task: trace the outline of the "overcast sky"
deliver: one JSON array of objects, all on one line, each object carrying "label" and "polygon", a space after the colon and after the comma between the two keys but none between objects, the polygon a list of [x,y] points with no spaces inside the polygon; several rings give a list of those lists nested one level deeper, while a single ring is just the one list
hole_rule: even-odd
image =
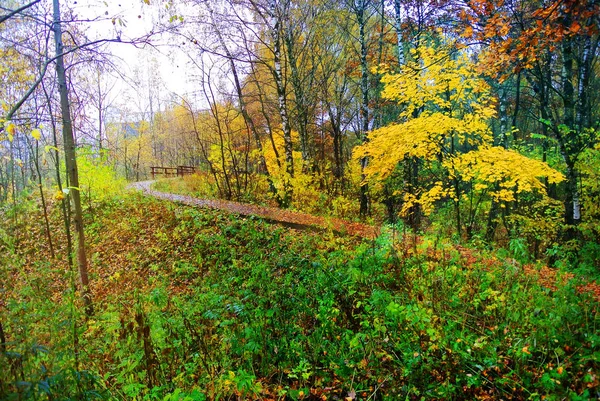
[{"label": "overcast sky", "polygon": [[[146,35],[160,19],[160,12],[165,13],[158,7],[165,7],[165,3],[158,0],[151,0],[149,6],[142,0],[66,0],[64,4],[74,9],[79,18],[96,19],[104,19],[87,24],[88,28],[87,35],[91,38],[114,38],[118,36],[124,41],[132,40]],[[157,47],[146,46],[137,48],[130,44],[120,43],[113,43],[109,45],[110,52],[120,59],[123,67],[120,73],[132,77],[136,68],[142,73],[148,73],[148,63],[155,58],[159,68],[160,76],[164,86],[155,89],[160,91],[160,95],[163,100],[169,97],[171,92],[184,96],[194,89],[189,80],[190,74],[187,56],[175,46],[168,46],[175,40],[164,35],[154,37],[153,42]],[[116,85],[114,90],[118,103],[130,96],[132,89],[130,85],[121,82]],[[112,16],[119,16],[115,24],[112,23]]]}]

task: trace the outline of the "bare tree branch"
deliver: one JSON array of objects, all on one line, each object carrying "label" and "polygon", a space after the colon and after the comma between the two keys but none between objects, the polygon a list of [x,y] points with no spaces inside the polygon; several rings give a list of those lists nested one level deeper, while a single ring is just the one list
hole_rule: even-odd
[{"label": "bare tree branch", "polygon": [[0,16],[0,24],[4,22],[9,19],[15,15],[20,13],[25,10],[33,6],[41,1],[42,0],[35,0],[30,3],[23,6],[18,9],[10,11],[6,14],[2,16]]}]

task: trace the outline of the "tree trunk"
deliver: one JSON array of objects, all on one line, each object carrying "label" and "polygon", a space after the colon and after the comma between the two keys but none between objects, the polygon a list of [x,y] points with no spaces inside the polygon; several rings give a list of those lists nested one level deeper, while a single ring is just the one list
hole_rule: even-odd
[{"label": "tree trunk", "polygon": [[278,100],[278,104],[282,130],[284,138],[284,149],[286,164],[286,169],[287,177],[284,178],[284,206],[288,206],[291,201],[293,190],[290,180],[294,175],[293,147],[290,123],[287,109],[285,85],[283,80],[282,59],[281,61],[282,33],[282,29],[281,25],[287,12],[287,0],[282,1],[280,5],[276,0],[271,0],[270,20],[271,36],[273,40],[273,59],[274,67],[272,71],[275,83]]},{"label": "tree trunk", "polygon": [[284,36],[288,60],[290,67],[291,77],[291,81],[294,92],[297,114],[297,126],[300,139],[301,151],[302,159],[304,164],[303,169],[307,166],[310,155],[310,151],[311,147],[309,143],[308,130],[308,113],[305,92],[298,67],[298,63],[294,49],[294,45],[295,45],[292,32],[290,32],[290,28],[288,27]]},{"label": "tree trunk", "polygon": [[[365,30],[366,26],[365,16],[366,0],[362,0],[356,11],[357,20],[359,27],[360,55],[361,71],[361,83],[362,101],[360,107],[360,113],[362,122],[361,133],[363,144],[368,141],[367,133],[369,129],[369,107],[368,84],[367,45],[366,40],[366,34]],[[361,178],[363,182],[360,188],[360,216],[366,216],[369,212],[368,186],[364,181],[366,177],[364,171],[368,162],[367,157],[361,159]]]},{"label": "tree trunk", "polygon": [[52,259],[56,259],[53,242],[51,233],[46,200],[45,195],[43,189],[43,179],[41,170],[39,164],[39,141],[34,139],[35,141],[35,150],[33,149],[33,145],[30,144],[31,153],[35,155],[34,160],[34,166],[37,173],[37,177],[40,196],[42,203],[45,227],[46,231],[46,235],[48,242]]},{"label": "tree trunk", "polygon": [[[44,83],[42,81],[42,87],[48,107],[52,131],[52,136],[54,148],[54,156],[56,179],[58,190],[62,192],[63,188],[60,170],[60,154],[58,150],[58,143],[56,121],[54,117],[51,99]],[[70,271],[72,271],[74,266],[73,255],[72,237],[70,225],[70,209],[66,199],[61,199],[61,209],[63,216],[63,221],[65,229],[65,233],[67,242],[67,248],[66,252],[67,260]]]},{"label": "tree trunk", "polygon": [[517,135],[517,130],[513,129],[516,127],[520,106],[521,81],[521,77],[522,71],[519,71],[516,78],[516,89],[515,102],[514,109],[512,117],[512,123],[511,125],[513,142],[516,142],[518,140]]},{"label": "tree trunk", "polygon": [[100,72],[99,70],[96,77],[96,81],[98,90],[98,145],[99,153],[102,154],[103,144],[102,132],[103,128],[103,120],[104,116],[103,111],[103,101],[101,89],[101,83]]},{"label": "tree trunk", "polygon": [[[500,114],[499,118],[500,120],[499,135],[494,140],[494,142],[500,142],[500,145],[506,149],[508,149],[508,128],[507,99],[507,82],[500,85],[500,106],[499,104]],[[492,242],[494,238],[498,220],[497,222],[499,204],[496,200],[492,198],[490,208],[488,215],[485,236],[486,242]],[[499,185],[495,183],[494,190],[496,191],[500,189]],[[517,79],[517,85],[520,85],[520,74]],[[467,237],[471,237],[470,228],[467,233]],[[516,113],[513,117],[513,122],[515,121]],[[515,111],[518,107],[518,103],[515,107]]]},{"label": "tree trunk", "polygon": [[394,26],[396,31],[397,39],[397,54],[399,66],[405,64],[404,49],[403,44],[401,27],[402,23],[402,7],[401,0],[394,0],[394,6],[395,16]]},{"label": "tree trunk", "polygon": [[89,288],[88,267],[85,246],[85,238],[80,193],[78,172],[77,168],[75,143],[71,116],[63,54],[63,47],[59,0],[53,0],[53,5],[54,19],[53,24],[56,52],[56,67],[59,89],[62,120],[62,124],[65,158],[65,163],[70,185],[70,189],[69,193],[73,202],[75,227],[77,234],[77,256],[82,295],[85,311],[87,316],[91,316],[93,312],[92,296]]},{"label": "tree trunk", "polygon": [[508,124],[507,105],[508,101],[507,96],[508,87],[506,82],[500,85],[499,104],[499,118],[500,122],[499,133],[498,139],[500,140],[498,144],[506,149],[508,148],[508,133],[509,129]]},{"label": "tree trunk", "polygon": [[588,92],[593,65],[593,60],[594,56],[597,51],[600,37],[593,39],[587,35],[584,39],[582,54],[579,65],[579,71],[577,95],[577,102],[576,119],[577,129],[581,131],[591,126],[592,118],[591,104],[590,104]]},{"label": "tree trunk", "polygon": [[571,38],[565,38],[562,43],[562,56],[563,60],[562,83],[563,101],[564,125],[570,130],[574,129],[575,110],[574,93],[574,89],[572,80],[573,76],[573,66],[574,62],[573,57],[573,46]]},{"label": "tree trunk", "polygon": [[[575,238],[576,234],[575,228],[579,223],[581,219],[581,215],[578,188],[578,175],[575,165],[577,156],[575,142],[577,133],[574,126],[575,117],[574,87],[572,82],[573,72],[573,44],[571,38],[566,38],[562,44],[563,71],[562,72],[562,86],[563,114],[565,130],[558,129],[559,140],[564,160],[567,166],[566,179],[567,177],[565,204],[565,222],[568,226],[565,239],[568,240]],[[570,23],[570,18],[567,17],[566,23]]]},{"label": "tree trunk", "polygon": [[274,65],[275,63],[274,75],[277,91],[279,110],[280,112],[281,124],[284,137],[284,148],[286,163],[286,172],[292,177],[294,176],[293,153],[293,147],[291,135],[291,129],[288,116],[285,92],[282,75],[281,52],[279,40],[278,39],[275,46]]},{"label": "tree trunk", "polygon": [[576,226],[581,222],[581,209],[578,185],[578,179],[579,175],[573,161],[567,159],[566,180],[565,217],[565,223],[569,226],[567,229],[567,240],[573,239],[576,235],[575,230]]}]

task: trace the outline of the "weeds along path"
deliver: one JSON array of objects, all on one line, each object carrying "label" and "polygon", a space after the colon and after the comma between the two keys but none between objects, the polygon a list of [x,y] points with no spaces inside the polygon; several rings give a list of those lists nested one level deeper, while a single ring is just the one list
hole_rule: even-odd
[{"label": "weeds along path", "polygon": [[226,211],[245,216],[257,216],[270,222],[283,225],[291,228],[309,230],[330,229],[337,233],[351,235],[369,239],[374,239],[381,233],[379,228],[360,223],[356,223],[334,218],[327,218],[275,208],[230,201],[201,199],[188,196],[162,192],[151,189],[151,185],[156,181],[144,181],[131,184],[129,187],[140,190],[147,195],[160,199],[171,201],[191,206],[196,206]]},{"label": "weeds along path", "polygon": [[[380,234],[381,228],[364,224],[350,222],[339,219],[322,217],[270,207],[266,207],[232,201],[200,199],[188,196],[162,192],[151,189],[151,185],[156,181],[145,181],[130,184],[130,187],[141,191],[148,196],[192,206],[202,207],[225,211],[245,216],[256,216],[264,219],[272,223],[284,225],[295,229],[312,230],[332,229],[334,232],[356,236],[368,239],[374,239]],[[552,269],[545,266],[538,270],[531,265],[519,266],[523,273],[534,277],[544,286],[555,291],[558,283],[564,284],[576,277],[570,273],[562,274],[556,269]],[[475,256],[473,250],[460,246],[455,247],[467,265],[483,264],[483,266],[494,263],[499,261],[483,260],[482,262],[480,255]],[[594,281],[576,286],[579,292],[589,292],[593,294],[596,300],[600,302],[600,285]],[[420,242],[421,238],[412,237],[399,242],[399,248],[410,248],[410,243],[414,241]]]}]

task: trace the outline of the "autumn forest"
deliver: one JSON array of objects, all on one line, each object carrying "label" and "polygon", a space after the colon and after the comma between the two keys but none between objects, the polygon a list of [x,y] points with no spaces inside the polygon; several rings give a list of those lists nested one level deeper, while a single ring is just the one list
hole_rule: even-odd
[{"label": "autumn forest", "polygon": [[600,396],[600,1],[593,0],[0,0],[0,400],[345,400],[599,400]]}]

